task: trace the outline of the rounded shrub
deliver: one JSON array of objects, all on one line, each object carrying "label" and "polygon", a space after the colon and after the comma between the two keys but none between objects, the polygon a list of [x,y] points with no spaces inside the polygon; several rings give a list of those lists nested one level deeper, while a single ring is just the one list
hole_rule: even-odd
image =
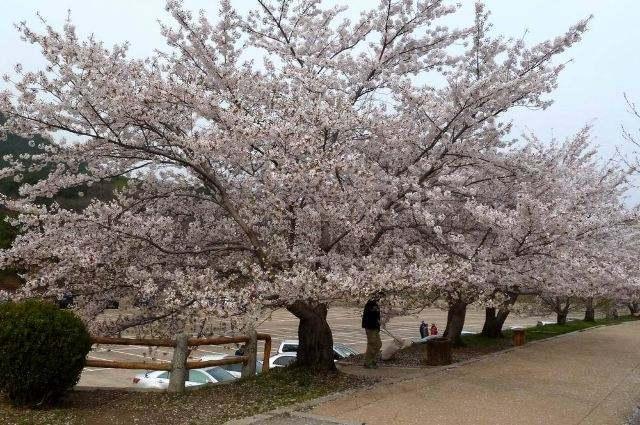
[{"label": "rounded shrub", "polygon": [[0,303],[0,391],[6,393],[13,404],[36,406],[54,403],[62,397],[64,393],[78,382],[84,364],[85,358],[91,347],[90,337],[85,326],[79,318],[70,311],[61,310],[53,304],[32,300],[17,303],[11,302]]}]

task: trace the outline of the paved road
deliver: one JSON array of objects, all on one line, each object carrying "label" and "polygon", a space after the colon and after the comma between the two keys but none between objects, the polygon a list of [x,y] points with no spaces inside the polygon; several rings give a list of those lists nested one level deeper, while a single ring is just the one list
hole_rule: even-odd
[{"label": "paved road", "polygon": [[587,424],[600,425],[624,423],[640,400],[640,322],[630,322],[621,325],[598,328],[528,345],[518,349],[456,368],[395,384],[381,384],[318,406],[312,410],[312,414],[352,423],[409,425],[418,424],[563,424]]},{"label": "paved road", "polygon": [[[334,307],[329,310],[328,319],[332,329],[335,341],[344,343],[362,352],[366,347],[366,337],[360,326],[361,312],[360,308]],[[156,349],[149,351],[148,347],[134,346],[100,346],[94,348],[88,357],[97,359],[133,361],[170,361],[172,357],[172,350],[167,348]],[[419,338],[418,328],[421,320],[436,324],[442,333],[446,322],[446,311],[433,308],[423,310],[422,314],[392,318],[387,327],[395,336],[402,338]],[[298,319],[285,310],[278,310],[258,326],[258,331],[271,334],[273,341],[271,354],[275,354],[282,339],[297,339]],[[79,383],[80,386],[123,387],[132,386],[133,376],[144,371],[119,370],[98,368],[85,368]],[[469,309],[466,319],[465,330],[477,332],[481,330],[484,319],[484,310]],[[510,315],[505,326],[528,325],[535,325],[538,320],[554,320],[549,316],[541,316],[521,317]],[[205,346],[192,353],[192,358],[213,353],[233,353],[236,348],[233,344],[228,346]],[[391,341],[391,337],[382,333],[383,345]],[[264,347],[260,343],[259,354]]]}]

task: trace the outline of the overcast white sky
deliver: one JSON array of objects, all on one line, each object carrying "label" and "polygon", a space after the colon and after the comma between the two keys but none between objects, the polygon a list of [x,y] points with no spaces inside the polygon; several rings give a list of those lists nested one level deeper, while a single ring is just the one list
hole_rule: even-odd
[{"label": "overcast white sky", "polygon": [[[623,96],[625,92],[640,103],[640,5],[639,0],[485,0],[491,12],[495,31],[509,37],[521,37],[527,29],[526,39],[530,44],[559,35],[579,19],[594,15],[588,32],[581,43],[566,53],[564,59],[573,60],[561,76],[558,89],[552,96],[556,102],[545,111],[518,110],[509,116],[514,119],[516,135],[525,130],[533,130],[543,139],[567,137],[587,123],[593,124],[595,141],[603,157],[614,156],[616,146],[625,146],[621,134],[621,124],[637,129],[640,123],[633,121],[627,112]],[[155,47],[163,47],[157,19],[168,20],[162,0],[0,0],[0,74],[11,73],[15,62],[22,62],[28,70],[43,65],[37,51],[21,41],[12,25],[24,19],[37,27],[39,23],[35,15],[38,10],[54,26],[60,27],[70,9],[73,20],[81,34],[93,33],[108,44],[128,40],[131,44],[130,54],[137,56],[149,55]],[[451,22],[464,27],[472,21],[473,0],[460,0],[463,6],[461,11]],[[189,8],[210,10],[213,17],[217,6],[217,0],[184,0]],[[373,0],[336,1],[351,4],[354,15],[367,6],[374,4]],[[255,2],[251,0],[232,0],[233,4],[243,13]]]}]

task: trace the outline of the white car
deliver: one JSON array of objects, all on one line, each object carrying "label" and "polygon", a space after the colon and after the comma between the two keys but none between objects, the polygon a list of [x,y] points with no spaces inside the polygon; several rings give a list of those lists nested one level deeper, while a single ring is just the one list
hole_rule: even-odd
[{"label": "white car", "polygon": [[[189,370],[189,374],[185,384],[186,387],[198,386],[203,385],[231,381],[236,379],[231,373],[220,367],[211,367],[213,368],[195,369]],[[145,388],[164,389],[168,388],[170,377],[170,372],[166,371],[148,371],[148,372],[136,375],[132,380],[136,387]]]},{"label": "white car", "polygon": [[[221,365],[219,367],[224,369],[236,378],[238,379],[241,377],[242,365],[240,362],[235,364]],[[230,354],[218,353],[214,353],[200,357],[200,361],[218,360],[234,356]],[[256,374],[262,373],[262,366],[263,362],[259,360],[256,360]]]},{"label": "white car", "polygon": [[[334,360],[341,360],[354,355],[360,354],[355,350],[342,343],[334,343],[333,347],[334,355]],[[283,340],[278,349],[278,354],[296,354],[299,343],[299,340]],[[271,358],[270,363],[271,365]]]}]

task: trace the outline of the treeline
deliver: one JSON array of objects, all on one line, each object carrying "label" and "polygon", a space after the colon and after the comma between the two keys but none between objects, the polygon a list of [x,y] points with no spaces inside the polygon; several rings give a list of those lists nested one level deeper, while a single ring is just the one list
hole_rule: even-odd
[{"label": "treeline", "polygon": [[[52,169],[52,165],[36,170],[29,170],[31,163],[30,156],[42,154],[48,145],[52,145],[49,141],[39,136],[34,137],[30,139],[9,133],[5,140],[0,141],[0,169],[11,166],[11,161],[19,158],[26,170],[18,180],[13,177],[0,178],[0,194],[10,199],[19,197],[21,185],[27,184],[32,185],[46,179]],[[52,198],[39,198],[38,203],[45,205],[57,204],[64,208],[78,211],[84,209],[93,199],[108,200],[112,198],[115,189],[125,184],[126,180],[122,177],[108,181],[99,182],[90,186],[83,185],[62,190]],[[12,213],[6,206],[0,202],[0,249],[8,249],[19,233],[19,229],[11,225],[8,219]],[[14,270],[0,270],[0,289],[14,288],[20,280]],[[5,121],[0,114],[0,125]]]}]

